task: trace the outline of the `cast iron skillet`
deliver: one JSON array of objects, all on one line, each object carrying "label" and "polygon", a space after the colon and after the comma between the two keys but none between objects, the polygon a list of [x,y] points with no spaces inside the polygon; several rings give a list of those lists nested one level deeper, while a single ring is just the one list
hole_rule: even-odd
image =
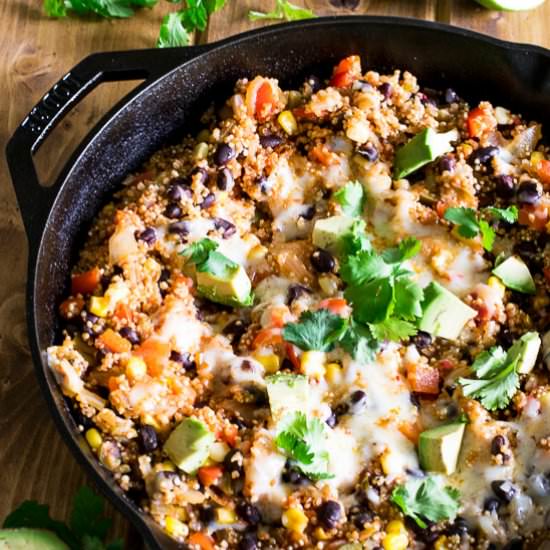
[{"label": "cast iron skillet", "polygon": [[[29,241],[27,304],[29,338],[38,379],[57,425],[68,445],[101,489],[134,524],[151,548],[171,548],[176,546],[153,521],[139,511],[98,464],[76,427],[66,403],[45,362],[44,351],[58,336],[57,306],[67,287],[70,267],[84,232],[101,206],[128,172],[136,169],[150,154],[179,133],[192,129],[196,119],[209,101],[226,98],[237,78],[259,74],[278,77],[285,84],[297,83],[311,73],[326,77],[334,63],[352,53],[361,54],[364,66],[379,69],[406,68],[418,76],[422,85],[437,88],[453,87],[459,94],[472,102],[487,98],[550,125],[550,52],[537,47],[511,44],[468,31],[428,22],[387,17],[356,16],[324,18],[274,26],[236,36],[211,45],[176,49],[132,51],[95,54],[85,59],[61,79],[43,98],[16,130],[7,147],[7,158]],[[102,82],[139,79],[145,81],[107,114],[78,148],[53,186],[46,188],[39,185],[32,157],[55,125],[89,92]]]}]

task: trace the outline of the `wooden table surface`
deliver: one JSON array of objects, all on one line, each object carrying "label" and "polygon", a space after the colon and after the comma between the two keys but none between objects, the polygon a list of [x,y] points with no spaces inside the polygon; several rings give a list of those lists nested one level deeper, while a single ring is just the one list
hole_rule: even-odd
[{"label": "wooden table surface", "polygon": [[[49,504],[55,518],[68,518],[73,493],[88,481],[55,429],[35,381],[27,343],[24,308],[24,292],[26,273],[26,239],[3,155],[0,159],[0,255],[1,259],[0,283],[0,520],[23,500],[31,498]],[[103,21],[74,19],[51,20],[41,13],[39,0],[0,0],[0,151],[4,150],[8,137],[44,92],[81,58],[95,51],[153,47],[162,16],[178,6],[164,1],[151,11],[143,10],[132,19],[119,21]],[[472,0],[361,0],[354,10],[334,6],[341,4],[350,5],[349,0],[294,0],[304,2],[319,15],[350,14],[375,14],[409,16],[459,25],[515,41],[530,42],[550,48],[550,3],[531,12],[502,14],[481,9]],[[133,85],[127,83],[103,85],[93,93],[61,124],[35,158],[42,181],[50,182],[74,146],[101,114]],[[248,9],[270,10],[275,0],[228,0],[228,5],[212,18],[206,31],[195,38],[198,43],[212,41],[257,26],[246,19]],[[116,534],[127,537],[127,548],[139,548],[139,539],[120,515],[110,508],[109,513],[114,516]]]}]

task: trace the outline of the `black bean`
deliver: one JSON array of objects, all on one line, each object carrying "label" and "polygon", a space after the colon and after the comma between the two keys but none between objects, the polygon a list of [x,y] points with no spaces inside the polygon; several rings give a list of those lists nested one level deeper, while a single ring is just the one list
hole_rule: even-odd
[{"label": "black bean", "polygon": [[496,456],[497,455],[501,453],[503,448],[507,445],[507,440],[504,436],[500,435],[496,435],[493,439],[491,443],[491,454]]},{"label": "black bean", "polygon": [[445,102],[449,104],[457,102],[459,98],[457,94],[453,89],[449,88],[445,90],[444,98],[445,96]]},{"label": "black bean", "polygon": [[[525,262],[531,270],[537,271],[541,267],[541,263],[542,259],[540,256],[537,244],[533,241],[521,241],[514,246],[514,250]],[[528,295],[523,295],[529,300],[530,302],[530,297]]]},{"label": "black bean", "polygon": [[99,324],[99,317],[93,314],[86,310],[81,311],[82,330],[86,333],[93,337],[97,336],[103,332],[104,328],[102,324]]},{"label": "black bean", "polygon": [[189,232],[189,226],[188,222],[184,221],[178,221],[168,225],[168,231],[170,234],[174,234],[178,235],[183,238],[187,236]]},{"label": "black bean", "polygon": [[382,95],[383,95],[385,100],[387,100],[392,96],[393,92],[393,88],[391,84],[387,82],[383,82],[378,88],[378,89]]},{"label": "black bean", "polygon": [[86,431],[86,429],[94,427],[93,421],[87,416],[83,414],[79,406],[75,404],[70,403],[67,398],[68,405],[71,410],[72,415],[75,422],[77,426],[82,426]]},{"label": "black bean", "polygon": [[365,526],[365,524],[370,523],[373,519],[373,514],[368,511],[363,511],[356,514],[355,513],[352,517],[353,522],[356,527],[362,530]]},{"label": "black bean", "polygon": [[439,167],[442,172],[446,171],[453,172],[456,167],[456,161],[454,157],[455,156],[449,155],[444,155],[439,162]]},{"label": "black bean", "polygon": [[315,270],[320,273],[327,273],[332,271],[335,266],[335,262],[334,258],[331,253],[326,250],[322,249],[316,249],[312,254],[310,258],[312,264]]},{"label": "black bean", "polygon": [[289,484],[301,486],[309,484],[309,479],[305,476],[296,468],[291,467],[284,470],[282,476],[282,481]]},{"label": "black bean", "polygon": [[491,160],[498,152],[499,148],[494,146],[489,146],[483,147],[477,149],[472,152],[468,159],[471,164],[475,164],[478,163],[482,165],[487,165]]},{"label": "black bean", "polygon": [[410,400],[413,405],[418,408],[420,408],[421,403],[417,392],[411,392],[410,396]]},{"label": "black bean", "polygon": [[[208,180],[208,174],[207,170],[201,167],[195,167],[191,173],[191,177],[192,179],[196,179],[199,184],[205,185]],[[197,176],[197,173],[199,177],[195,177]]]},{"label": "black bean", "polygon": [[119,330],[121,336],[126,339],[130,341],[133,345],[137,345],[139,344],[141,340],[139,335],[136,330],[133,329],[129,327],[124,327]]},{"label": "black bean", "polygon": [[150,227],[146,227],[143,231],[137,233],[136,236],[137,239],[143,241],[148,245],[150,246],[154,244],[156,240],[156,233],[155,229]]},{"label": "black bean", "polygon": [[422,104],[425,105],[432,105],[436,107],[437,107],[439,102],[437,97],[427,93],[422,93],[422,92],[418,94],[418,96]]},{"label": "black bean", "polygon": [[414,336],[412,340],[416,347],[421,350],[431,345],[432,341],[432,337],[429,333],[422,331],[418,331],[416,335]]},{"label": "black bean", "polygon": [[232,449],[226,456],[223,463],[226,471],[232,478],[234,475],[237,477],[241,476],[244,470],[243,466],[244,458],[241,452],[236,449]]},{"label": "black bean", "polygon": [[312,220],[315,214],[316,210],[315,211],[315,206],[311,205],[309,206],[308,206],[300,213],[299,217],[303,218],[307,220]]},{"label": "black bean", "polygon": [[500,507],[500,501],[496,498],[492,497],[488,497],[484,502],[483,509],[490,512],[497,511]]},{"label": "black bean", "polygon": [[325,420],[326,424],[331,428],[334,428],[336,425],[338,420],[336,415],[333,411],[330,416]]},{"label": "black bean", "polygon": [[522,204],[532,205],[536,205],[540,200],[542,193],[540,188],[537,182],[533,181],[523,181],[519,186],[517,193],[517,197],[518,201]]},{"label": "black bean", "polygon": [[222,331],[225,335],[229,337],[232,345],[238,344],[240,340],[245,333],[248,325],[241,319],[235,319],[225,326]]},{"label": "black bean", "polygon": [[515,194],[515,187],[514,178],[510,175],[501,175],[496,177],[495,182],[495,189],[496,195],[502,198],[507,199],[512,198]]},{"label": "black bean", "polygon": [[159,282],[165,282],[169,281],[171,274],[169,269],[165,268],[164,267],[161,271],[159,278]]},{"label": "black bean", "polygon": [[339,403],[334,410],[334,414],[335,414],[337,418],[346,414],[348,414],[350,408],[348,403]]},{"label": "black bean", "polygon": [[229,191],[233,188],[234,184],[234,179],[231,171],[225,166],[218,174],[216,179],[218,188],[224,191]]},{"label": "black bean", "polygon": [[245,532],[239,544],[239,550],[257,550],[258,546],[258,542],[257,535],[252,532]]},{"label": "black bean", "polygon": [[491,487],[497,498],[502,502],[506,503],[510,503],[516,494],[517,490],[515,486],[508,480],[496,480],[491,483]]},{"label": "black bean", "polygon": [[204,524],[208,524],[214,521],[215,517],[215,512],[214,507],[210,506],[204,506],[199,508],[199,518]]},{"label": "black bean", "polygon": [[352,90],[364,92],[372,89],[373,88],[371,84],[366,81],[362,80],[358,80],[354,81],[352,86]]},{"label": "black bean", "polygon": [[290,305],[294,301],[299,298],[305,294],[310,294],[311,290],[307,287],[303,285],[299,284],[291,284],[288,289],[287,298],[287,304]]},{"label": "black bean", "polygon": [[318,91],[321,87],[321,82],[320,80],[317,76],[311,75],[306,78],[305,83],[307,85],[310,87],[312,92],[314,93]]},{"label": "black bean", "polygon": [[235,152],[233,148],[229,145],[225,143],[218,144],[218,146],[214,154],[214,162],[219,166],[225,165],[232,159],[235,157]]},{"label": "black bean", "polygon": [[175,202],[182,200],[185,196],[189,197],[193,195],[191,191],[188,187],[184,187],[182,184],[176,183],[172,183],[169,187],[167,191],[167,197],[171,200]]},{"label": "black bean", "polygon": [[460,535],[458,536],[467,535],[469,528],[468,524],[464,518],[458,516],[455,520],[453,524],[447,531],[449,535]]},{"label": "black bean", "polygon": [[422,469],[418,468],[406,468],[406,472],[411,476],[420,479],[427,477],[425,473]]},{"label": "black bean", "polygon": [[236,233],[236,226],[232,223],[222,218],[214,218],[214,225],[216,229],[222,230],[222,234],[224,239],[226,239],[230,237]]},{"label": "black bean", "polygon": [[330,500],[323,503],[317,510],[317,516],[321,524],[328,529],[332,529],[335,528],[341,518],[342,514],[341,507],[339,503],[335,501]]},{"label": "black bean", "polygon": [[273,149],[282,144],[284,140],[283,138],[275,134],[267,134],[269,135],[260,136],[259,140],[262,147],[265,148],[271,148]]},{"label": "black bean", "polygon": [[139,442],[142,449],[145,453],[151,452],[158,448],[158,443],[157,434],[155,430],[152,426],[148,425],[143,425],[139,427]]},{"label": "black bean", "polygon": [[210,192],[204,199],[200,206],[201,209],[205,209],[210,207],[215,203],[216,199],[215,193]]},{"label": "black bean", "polygon": [[373,146],[368,144],[356,150],[358,154],[366,159],[371,162],[375,162],[379,157],[378,150]]},{"label": "black bean", "polygon": [[178,218],[182,215],[182,211],[181,209],[177,204],[173,203],[169,203],[166,208],[164,212],[164,214],[167,218],[174,219]]},{"label": "black bean", "polygon": [[268,180],[263,174],[256,182],[256,184],[260,187],[260,191],[264,194],[268,193],[269,187]]},{"label": "black bean", "polygon": [[350,408],[351,412],[355,413],[359,412],[366,407],[367,403],[367,396],[365,392],[361,390],[355,390],[350,396],[350,400],[351,406]]},{"label": "black bean", "polygon": [[175,362],[181,364],[186,371],[191,371],[191,372],[196,370],[196,364],[192,357],[190,353],[184,352],[184,353],[176,351],[177,350],[172,350],[170,354],[170,360]]},{"label": "black bean", "polygon": [[255,506],[245,501],[238,503],[236,510],[239,516],[250,525],[254,526],[260,523],[261,519],[261,515],[259,509]]}]

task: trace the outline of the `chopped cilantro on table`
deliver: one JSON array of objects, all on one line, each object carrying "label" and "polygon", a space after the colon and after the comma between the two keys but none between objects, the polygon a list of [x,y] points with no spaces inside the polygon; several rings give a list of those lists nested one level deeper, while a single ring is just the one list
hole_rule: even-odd
[{"label": "chopped cilantro on table", "polygon": [[25,501],[19,507],[6,517],[2,527],[6,529],[28,528],[35,529],[44,529],[54,533],[73,550],[91,549],[96,550],[123,550],[123,541],[119,539],[109,543],[104,542],[113,521],[104,516],[104,500],[88,487],[81,487],[75,495],[69,525],[57,520],[52,519],[49,514],[49,507],[34,501]]},{"label": "chopped cilantro on table", "polygon": [[148,7],[150,8],[156,5],[159,0],[43,0],[43,9],[48,16],[59,18],[67,16],[69,11],[73,11],[77,15],[85,15],[94,14],[106,18],[127,18],[134,15],[134,8]]},{"label": "chopped cilantro on table", "polygon": [[455,489],[448,486],[443,486],[433,475],[423,478],[411,478],[405,484],[399,485],[393,490],[391,497],[392,502],[398,506],[405,515],[414,519],[421,528],[427,528],[427,521],[436,522],[447,520],[454,520],[458,512],[460,505],[459,501],[460,493]]},{"label": "chopped cilantro on table", "polygon": [[[508,223],[513,223],[517,221],[518,217],[518,211],[516,206],[511,206],[505,209],[493,207],[488,207],[481,210],[481,214],[473,209],[465,207],[448,208],[445,212],[444,219],[456,225],[459,235],[465,238],[470,239],[481,236],[482,245],[486,250],[491,251],[493,247],[496,234],[489,221],[504,221]],[[482,218],[484,214],[489,220]]]},{"label": "chopped cilantro on table", "polygon": [[478,355],[471,368],[478,379],[460,378],[459,382],[462,386],[464,395],[478,399],[485,408],[492,410],[505,408],[517,391],[519,386],[519,376],[517,370],[519,355],[506,352],[498,345]]},{"label": "chopped cilantro on table", "polygon": [[343,187],[333,194],[333,197],[336,202],[341,205],[344,214],[350,217],[356,217],[362,214],[365,203],[365,193],[362,184],[357,181],[349,182]]},{"label": "chopped cilantro on table", "polygon": [[313,480],[329,479],[335,476],[327,472],[329,456],[326,446],[327,440],[327,429],[325,423],[315,417],[309,418],[302,412],[295,412],[288,415],[280,421],[277,427],[277,434],[275,441],[276,446],[287,455],[303,473]]},{"label": "chopped cilantro on table", "polygon": [[280,20],[293,21],[307,19],[316,17],[312,11],[308,9],[302,8],[293,4],[287,0],[276,0],[276,5],[274,10],[270,12],[263,12],[252,10],[248,11],[248,17],[250,21],[265,20]]}]

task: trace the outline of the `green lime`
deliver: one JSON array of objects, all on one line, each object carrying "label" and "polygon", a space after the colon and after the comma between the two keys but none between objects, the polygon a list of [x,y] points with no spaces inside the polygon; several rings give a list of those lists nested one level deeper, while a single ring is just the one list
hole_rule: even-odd
[{"label": "green lime", "polygon": [[514,11],[527,10],[535,8],[543,4],[545,0],[475,0],[480,4],[488,9],[510,11]]}]

